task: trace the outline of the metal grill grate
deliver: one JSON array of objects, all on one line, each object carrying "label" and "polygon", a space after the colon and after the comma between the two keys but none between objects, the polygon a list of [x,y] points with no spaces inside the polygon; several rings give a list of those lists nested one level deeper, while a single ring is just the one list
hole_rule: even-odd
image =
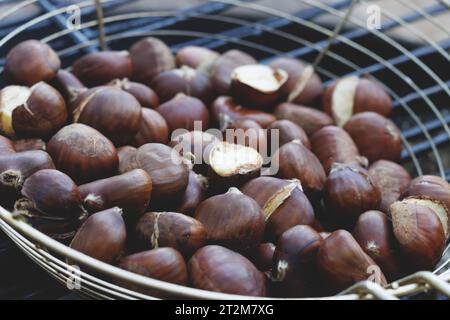
[{"label": "metal grill grate", "polygon": [[[345,74],[363,75],[369,74],[383,84],[394,100],[393,120],[402,130],[403,145],[402,162],[414,175],[437,174],[450,179],[450,87],[449,56],[450,40],[450,25],[441,25],[433,19],[448,12],[450,7],[446,0],[428,1],[426,6],[419,6],[407,0],[396,0],[407,12],[399,17],[387,11],[381,11],[384,19],[380,30],[370,30],[365,27],[365,22],[354,16],[350,17],[342,32],[330,43],[334,27],[316,22],[323,16],[343,19],[348,9],[357,3],[366,4],[374,1],[338,0],[332,1],[302,0],[303,9],[293,14],[255,0],[224,0],[204,1],[197,5],[179,10],[141,10],[132,12],[122,11],[137,1],[103,0],[102,4],[105,17],[103,30],[107,45],[113,49],[125,49],[142,36],[156,36],[168,43],[174,51],[186,45],[201,45],[222,52],[232,48],[242,49],[264,62],[281,55],[299,58],[313,63],[321,52],[325,55],[316,69],[325,83]],[[4,57],[9,49],[23,39],[36,38],[49,43],[59,54],[64,66],[69,66],[80,54],[97,50],[101,47],[95,1],[73,1],[81,8],[82,24],[76,31],[66,28],[68,1],[44,0],[29,0],[20,2],[10,0],[11,8],[0,14],[0,56]],[[412,23],[426,21],[433,27],[446,35],[446,39],[437,43],[430,39]],[[4,20],[31,5],[38,10],[33,15],[9,21]],[[389,33],[398,28],[402,28],[418,41],[402,41]],[[359,292],[379,292],[369,284],[352,288]],[[257,14],[257,19],[241,18]],[[0,72],[5,61],[0,60]],[[231,13],[238,8],[239,14]]]}]

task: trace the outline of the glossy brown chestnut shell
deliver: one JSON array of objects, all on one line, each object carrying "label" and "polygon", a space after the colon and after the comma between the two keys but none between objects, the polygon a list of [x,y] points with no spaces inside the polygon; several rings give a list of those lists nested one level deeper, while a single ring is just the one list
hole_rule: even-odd
[{"label": "glossy brown chestnut shell", "polygon": [[252,296],[266,296],[266,288],[264,275],[247,259],[241,255],[226,248],[214,245],[209,245],[198,250],[188,262],[188,269],[191,283],[195,288],[212,291],[233,294]]},{"label": "glossy brown chestnut shell", "polygon": [[134,96],[143,108],[147,108],[156,109],[159,105],[159,99],[155,92],[149,87],[143,84],[136,82],[131,81],[126,78],[122,79],[116,79],[111,82],[110,85],[118,87],[124,91]]},{"label": "glossy brown chestnut shell", "polygon": [[169,130],[166,120],[157,111],[146,108],[142,108],[142,114],[141,123],[138,131],[136,135],[132,141],[132,146],[139,147],[147,143],[160,143],[165,144],[168,142]]},{"label": "glossy brown chestnut shell", "polygon": [[256,248],[252,250],[249,257],[250,261],[262,272],[270,272],[272,269],[272,265],[273,257],[276,247],[273,243],[267,242],[269,243],[263,243],[259,244]]},{"label": "glossy brown chestnut shell", "polygon": [[400,135],[402,134],[392,121],[374,112],[363,112],[355,115],[350,118],[345,125],[344,128],[350,135],[357,146],[360,153],[368,159],[370,163],[382,159],[396,162],[400,160],[401,152],[402,148]]},{"label": "glossy brown chestnut shell", "polygon": [[138,150],[134,147],[130,146],[124,146],[117,149],[117,153],[119,161],[118,174],[122,174],[134,169],[131,165],[133,164],[132,162],[133,156],[134,158]]},{"label": "glossy brown chestnut shell", "polygon": [[262,209],[266,222],[266,227],[265,236],[268,240],[277,241],[281,234],[295,225],[312,225],[314,222],[314,211],[306,195],[303,193],[300,181],[296,180],[285,180],[273,177],[260,177],[250,181],[243,186],[241,190],[244,194],[254,199]]},{"label": "glossy brown chestnut shell", "polygon": [[[15,140],[14,143],[14,148],[16,152],[20,152],[36,150],[46,151],[46,143],[42,139],[36,138],[26,138],[24,139]],[[1,145],[0,147],[0,154],[1,152]]]},{"label": "glossy brown chestnut shell", "polygon": [[0,135],[0,156],[5,155],[12,154],[16,152],[16,148],[15,143],[6,137]]},{"label": "glossy brown chestnut shell", "polygon": [[118,165],[118,158],[116,150],[113,144],[104,136],[96,130],[83,124],[73,124],[63,128],[51,138],[47,146],[47,150],[54,161],[57,169],[69,175],[75,182],[84,183],[96,180],[114,175],[117,171]]},{"label": "glossy brown chestnut shell", "polygon": [[205,245],[207,236],[205,228],[200,222],[193,218],[180,213],[170,212],[146,212],[139,220],[136,225],[133,235],[133,248],[138,251],[154,249],[161,247],[171,247],[176,249],[184,255],[188,256],[192,254],[198,249]]},{"label": "glossy brown chestnut shell", "polygon": [[264,215],[258,203],[235,188],[230,188],[230,190],[224,194],[211,197],[202,202],[198,207],[195,213],[194,217],[204,225],[207,233],[207,239],[210,244],[218,244],[240,251],[259,244],[263,236],[265,227]]},{"label": "glossy brown chestnut shell", "polygon": [[204,47],[194,46],[186,46],[179,50],[176,55],[176,63],[178,67],[187,66],[196,69],[196,68],[201,69],[205,69],[205,66],[212,64],[219,57],[218,53],[210,49]]},{"label": "glossy brown chestnut shell", "polygon": [[299,140],[306,148],[311,149],[311,145],[308,137],[305,131],[299,126],[293,122],[289,120],[277,120],[269,125],[267,128],[268,141],[271,142],[272,136],[272,130],[278,130],[278,140],[277,142],[279,146],[281,146],[287,143],[291,142],[295,140]]},{"label": "glossy brown chestnut shell", "polygon": [[208,182],[207,178],[191,170],[189,173],[189,178],[188,185],[185,191],[179,200],[176,200],[175,211],[182,213],[186,215],[193,216],[197,207],[207,196]]},{"label": "glossy brown chestnut shell", "polygon": [[59,91],[65,100],[66,104],[69,104],[72,100],[76,98],[76,96],[87,89],[83,83],[72,73],[68,71],[64,70],[59,70],[55,78],[48,83]]},{"label": "glossy brown chestnut shell", "polygon": [[55,77],[60,67],[61,63],[59,58],[52,48],[46,44],[36,40],[28,40],[19,43],[9,51],[6,57],[4,68],[5,77],[9,83],[21,85],[32,86],[41,81],[49,81]]}]

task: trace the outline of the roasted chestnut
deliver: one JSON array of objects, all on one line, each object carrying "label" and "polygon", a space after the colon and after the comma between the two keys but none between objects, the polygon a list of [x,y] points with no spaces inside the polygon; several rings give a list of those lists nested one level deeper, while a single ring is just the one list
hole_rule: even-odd
[{"label": "roasted chestnut", "polygon": [[197,207],[207,196],[208,182],[207,178],[199,174],[197,174],[193,171],[190,171],[188,185],[185,191],[180,199],[176,201],[175,211],[182,213],[186,215],[193,216]]},{"label": "roasted chestnut", "polygon": [[[176,129],[197,130],[206,130],[209,125],[209,111],[203,102],[196,98],[188,96],[182,93],[179,93],[172,99],[160,105],[156,110],[164,117],[171,132]],[[195,122],[198,122],[200,126],[198,129],[195,125]]]},{"label": "roasted chestnut", "polygon": [[155,92],[149,87],[143,84],[136,82],[131,81],[126,78],[122,79],[116,79],[111,82],[110,85],[118,87],[124,91],[134,96],[143,108],[147,108],[156,109],[159,105],[159,99]]},{"label": "roasted chestnut", "polygon": [[389,281],[393,281],[398,279],[403,274],[402,269],[400,254],[396,240],[394,236],[392,224],[386,215],[386,214],[380,211],[373,210],[363,213],[357,220],[353,233],[354,237],[364,251],[368,255],[378,264]]},{"label": "roasted chestnut", "polygon": [[14,142],[14,148],[16,152],[20,152],[36,150],[46,151],[46,143],[42,139],[36,138],[30,138],[26,139],[22,139],[16,140]]},{"label": "roasted chestnut", "polygon": [[94,52],[83,56],[75,61],[72,66],[72,73],[88,87],[92,87],[106,84],[114,79],[131,78],[133,69],[129,52],[127,51],[104,51],[100,52]]},{"label": "roasted chestnut", "polygon": [[179,50],[176,55],[176,63],[178,67],[187,66],[196,69],[202,70],[207,69],[209,65],[213,64],[215,60],[219,57],[218,53],[210,49],[204,47],[194,46],[186,46]]},{"label": "roasted chestnut", "polygon": [[241,255],[226,248],[214,245],[209,245],[198,250],[188,262],[188,270],[193,287],[200,289],[218,292],[250,296],[266,296],[266,288],[264,275],[247,259]]},{"label": "roasted chestnut", "polygon": [[364,167],[368,167],[368,160],[360,155],[356,145],[348,133],[339,127],[333,126],[326,126],[315,133],[311,138],[312,150],[322,164],[327,174],[330,172],[333,163],[337,163],[358,164]]},{"label": "roasted chestnut", "polygon": [[377,160],[390,160],[395,162],[400,160],[400,157],[402,148],[399,130],[392,121],[374,112],[363,112],[355,115],[350,118],[345,125],[344,128],[350,135],[356,144],[360,153],[368,159],[371,163]]},{"label": "roasted chestnut", "polygon": [[242,145],[253,148],[260,151],[261,154],[268,154],[267,151],[268,147],[267,142],[267,135],[265,130],[256,122],[252,120],[237,120],[230,123],[223,133],[224,139],[226,142],[231,143]]},{"label": "roasted chestnut", "polygon": [[[369,167],[369,175],[373,183],[377,186],[381,193],[381,200],[380,209],[384,212],[388,213],[391,204],[398,200],[407,189],[411,181],[411,176],[403,167],[393,162],[385,160],[378,160]],[[419,194],[407,194],[410,195],[421,195]],[[450,197],[450,186],[448,195]],[[444,184],[447,184],[446,180]]]},{"label": "roasted chestnut", "polygon": [[277,177],[278,176],[285,179],[298,179],[300,182],[306,193],[311,195],[320,193],[324,188],[326,180],[326,174],[318,158],[298,140],[294,140],[281,146],[272,157],[272,166],[278,169]]},{"label": "roasted chestnut", "polygon": [[299,126],[293,122],[289,120],[277,120],[269,125],[267,128],[268,140],[270,142],[272,138],[272,130],[278,130],[278,135],[279,139],[278,141],[278,145],[281,146],[294,140],[299,140],[306,148],[311,149],[311,145],[308,137],[303,129]]},{"label": "roasted chestnut", "polygon": [[254,58],[247,54],[241,51],[233,49],[223,53],[220,57],[216,59],[211,69],[211,73],[210,74],[212,83],[215,89],[218,94],[227,94],[230,88],[232,80],[232,71],[239,66],[251,64],[256,64],[257,62]]},{"label": "roasted chestnut", "polygon": [[9,51],[5,59],[4,72],[6,80],[12,84],[31,86],[41,81],[49,81],[55,77],[60,67],[61,63],[59,58],[50,46],[37,40],[28,40],[19,43]]},{"label": "roasted chestnut", "polygon": [[154,77],[151,83],[151,87],[157,94],[161,102],[165,102],[175,97],[179,92],[197,98],[206,104],[211,103],[214,98],[215,94],[214,88],[213,88],[208,76],[202,72],[186,66],[180,67],[182,68],[165,71]]},{"label": "roasted chestnut", "polygon": [[138,82],[140,82],[149,86],[154,77],[162,72],[175,68],[175,62],[174,57],[169,47],[160,40],[152,37],[147,37],[135,43],[130,49],[130,56],[132,61],[133,71],[132,79]]},{"label": "roasted chestnut", "polygon": [[282,86],[281,90],[284,96],[288,98],[289,101],[293,103],[310,106],[315,105],[318,99],[322,95],[323,89],[322,81],[315,71],[313,67],[293,58],[280,57],[274,60],[269,64],[271,67],[283,69],[287,72],[288,76],[286,83]]},{"label": "roasted chestnut", "polygon": [[324,111],[333,117],[337,125],[341,127],[345,125],[352,115],[362,112],[368,111],[375,112],[385,117],[389,117],[392,109],[392,102],[389,96],[379,83],[369,79],[363,78],[359,78],[355,76],[347,76],[337,80],[325,90],[322,103]]},{"label": "roasted chestnut", "polygon": [[138,101],[130,94],[118,88],[108,86],[104,86],[91,91],[84,92],[77,101],[77,105],[73,114],[74,122],[88,125],[96,129],[102,133],[116,145],[120,146],[130,142],[137,133],[141,124],[142,112]]},{"label": "roasted chestnut", "polygon": [[317,254],[323,240],[319,233],[309,226],[303,225],[297,225],[285,231],[277,242],[276,249],[274,253],[271,280],[276,282],[275,286],[278,295],[282,295],[285,297],[303,297],[317,294],[318,281],[316,273],[316,262]]},{"label": "roasted chestnut", "polygon": [[387,285],[386,279],[380,268],[362,249],[350,233],[344,230],[338,230],[333,232],[330,236],[323,240],[322,244],[319,249],[317,256],[317,264],[319,271],[322,275],[330,292],[334,294],[339,292],[360,281],[369,280],[377,283],[381,285]]},{"label": "roasted chestnut", "polygon": [[146,212],[139,220],[136,225],[133,235],[133,249],[140,251],[155,249],[161,247],[171,247],[176,249],[186,256],[191,254],[204,245],[207,237],[205,227],[198,221],[181,213],[169,212]]},{"label": "roasted chestnut", "polygon": [[169,130],[166,120],[156,111],[148,108],[142,108],[142,114],[141,123],[138,131],[136,135],[132,141],[132,145],[139,147],[147,143],[160,143],[165,144],[168,142]]},{"label": "roasted chestnut", "polygon": [[379,208],[381,201],[381,196],[380,191],[370,178],[366,170],[356,165],[350,165],[335,163],[332,167],[325,187],[324,194],[325,202],[328,209],[328,215],[332,217],[337,225],[345,228],[352,227],[361,214],[369,210],[375,210]]},{"label": "roasted chestnut", "polygon": [[142,215],[148,207],[150,201],[152,189],[152,182],[150,176],[144,170],[136,169],[126,173],[116,176],[92,182],[79,187],[84,206],[89,213],[93,213],[114,207],[119,207],[123,210],[124,218],[136,218]]},{"label": "roasted chestnut", "polygon": [[114,175],[117,171],[118,165],[118,158],[116,150],[113,144],[97,130],[82,124],[73,124],[63,128],[51,138],[47,145],[47,150],[54,161],[57,169],[67,174],[78,183],[85,183]]},{"label": "roasted chestnut", "polygon": [[245,195],[236,188],[231,188],[224,194],[218,195],[207,199],[200,204],[196,210],[194,217],[203,224],[206,230],[208,243],[222,245],[238,251],[242,251],[248,248],[255,246],[260,243],[263,236],[265,227],[264,214],[256,201]]},{"label": "roasted chestnut", "polygon": [[284,180],[272,177],[260,177],[250,181],[243,186],[241,190],[244,194],[254,199],[262,209],[266,222],[266,227],[265,236],[268,240],[277,241],[281,234],[295,225],[312,225],[314,222],[314,211],[308,199],[303,192],[300,181],[296,180]]},{"label": "roasted chestnut", "polygon": [[124,221],[122,217],[122,211],[116,207],[95,213],[85,221],[76,234],[70,244],[71,248],[106,263],[112,264],[116,262],[124,252],[126,239],[126,230]]},{"label": "roasted chestnut", "polygon": [[301,127],[306,133],[310,137],[317,131],[326,126],[333,125],[333,119],[325,113],[321,111],[311,108],[293,104],[289,103],[282,103],[275,108],[274,115],[279,119],[289,120]]},{"label": "roasted chestnut", "polygon": [[3,88],[0,92],[0,114],[1,122],[0,127],[1,131],[10,136],[20,135],[18,136],[49,137],[65,125],[68,116],[65,102],[62,96],[54,88],[43,82],[38,82],[30,88],[18,86],[10,86]]},{"label": "roasted chestnut", "polygon": [[448,237],[448,211],[444,204],[438,201],[424,198],[409,198],[395,202],[391,205],[390,210],[395,238],[397,239],[401,251],[408,262],[408,268],[410,272],[422,270],[431,270],[442,256],[445,248],[445,243]]},{"label": "roasted chestnut", "polygon": [[0,156],[5,155],[11,154],[16,152],[16,148],[15,143],[6,137],[0,135]]},{"label": "roasted chestnut", "polygon": [[252,120],[260,124],[264,128],[276,120],[275,116],[271,114],[262,111],[245,108],[235,103],[231,97],[221,96],[216,99],[213,103],[211,109],[211,117],[215,125],[222,130],[226,128],[235,121],[240,120]]},{"label": "roasted chestnut", "polygon": [[258,109],[263,109],[270,106],[280,98],[281,94],[281,88],[287,80],[288,75],[284,70],[277,68],[272,68],[266,65],[254,64],[247,64],[234,69],[231,75],[231,86],[230,91],[234,100],[245,105]]},{"label": "roasted chestnut", "polygon": [[72,73],[68,71],[64,70],[59,70],[55,78],[48,83],[58,90],[64,98],[67,104],[74,100],[79,94],[83,92],[87,89],[83,83]]}]

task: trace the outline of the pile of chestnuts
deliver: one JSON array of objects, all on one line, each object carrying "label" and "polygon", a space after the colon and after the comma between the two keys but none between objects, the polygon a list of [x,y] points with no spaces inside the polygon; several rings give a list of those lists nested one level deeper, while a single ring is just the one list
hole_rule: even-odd
[{"label": "pile of chestnuts", "polygon": [[[12,48],[6,58],[3,76],[8,85],[0,90],[0,204],[39,230],[81,252],[102,261],[148,277],[195,288],[239,295],[289,297],[313,297],[335,294],[360,280],[373,280],[383,285],[419,270],[432,270],[443,254],[449,234],[450,185],[438,176],[412,177],[399,163],[402,148],[399,130],[389,118],[393,103],[381,85],[367,77],[345,76],[325,89],[316,71],[310,65],[291,58],[278,58],[263,66],[248,54],[236,49],[221,53],[204,48],[191,46],[180,49],[175,55],[160,39],[146,38],[137,42],[127,51],[107,51],[88,54],[75,61],[69,69],[63,71],[59,57],[47,44],[34,40],[25,41]],[[122,281],[108,279],[122,286],[152,295],[159,293]]]}]

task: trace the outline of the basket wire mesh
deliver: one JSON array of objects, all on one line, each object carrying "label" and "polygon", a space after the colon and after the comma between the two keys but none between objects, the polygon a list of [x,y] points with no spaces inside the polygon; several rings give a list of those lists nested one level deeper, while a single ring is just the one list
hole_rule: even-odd
[{"label": "basket wire mesh", "polygon": [[[403,147],[402,162],[414,175],[437,174],[445,178],[450,179],[450,159],[445,159],[450,139],[450,114],[445,103],[450,103],[450,79],[424,61],[431,56],[449,64],[450,26],[435,21],[435,16],[450,11],[450,4],[444,0],[438,0],[425,8],[406,0],[396,1],[409,11],[406,15],[398,16],[386,10],[380,10],[383,21],[378,29],[366,28],[366,22],[352,15],[355,5],[377,3],[369,0],[338,0],[334,1],[300,0],[305,8],[295,13],[289,13],[253,0],[213,0],[179,10],[140,10],[135,12],[106,14],[109,10],[134,1],[102,0],[89,0],[75,3],[83,15],[83,22],[75,28],[67,28],[65,16],[71,5],[60,5],[48,0],[28,0],[18,3],[0,14],[0,22],[28,6],[39,5],[45,12],[21,23],[3,26],[0,32],[0,52],[4,52],[22,37],[28,37],[41,28],[55,23],[61,30],[44,35],[40,40],[50,44],[57,52],[66,67],[81,54],[111,47],[124,49],[127,42],[146,36],[160,37],[169,43],[174,52],[187,45],[198,45],[221,51],[229,47],[238,47],[255,54],[263,64],[278,56],[298,57],[313,64],[326,84],[345,74],[368,75],[383,84],[394,101],[394,121],[402,130]],[[80,279],[81,287],[76,291],[88,297],[102,299],[152,299],[159,297],[210,299],[249,299],[249,297],[210,292],[171,284],[137,275],[98,261],[71,249],[42,234],[22,221],[13,218],[9,212],[0,207],[0,227],[26,255],[64,285]],[[385,288],[368,281],[358,283],[331,299],[396,299],[432,289],[450,298],[450,251],[448,246],[442,259],[433,272],[420,272],[390,284]],[[126,289],[69,266],[66,259],[116,280],[124,280],[155,292],[154,297]],[[443,41],[437,42],[431,39],[412,23],[424,20],[449,37]],[[412,49],[388,33],[399,26],[422,42]],[[194,22],[219,23],[228,27],[220,32],[206,32],[201,28],[186,28],[186,23]],[[223,13],[234,8],[261,15],[263,19],[251,21]],[[366,39],[376,41],[396,52],[388,58],[362,42]],[[338,18],[338,23],[330,29],[314,21],[322,15]],[[263,35],[290,43],[288,50],[271,47]],[[298,36],[296,30],[311,30],[319,36],[317,40]],[[356,57],[343,55],[339,49],[342,45],[354,51]],[[428,79],[418,84],[412,74],[419,71]],[[414,70],[405,70],[404,63],[414,64]],[[2,73],[4,60],[0,60],[0,73]],[[404,127],[406,114],[409,124]],[[394,83],[403,89],[398,91]],[[445,97],[439,101],[435,96]]]}]

